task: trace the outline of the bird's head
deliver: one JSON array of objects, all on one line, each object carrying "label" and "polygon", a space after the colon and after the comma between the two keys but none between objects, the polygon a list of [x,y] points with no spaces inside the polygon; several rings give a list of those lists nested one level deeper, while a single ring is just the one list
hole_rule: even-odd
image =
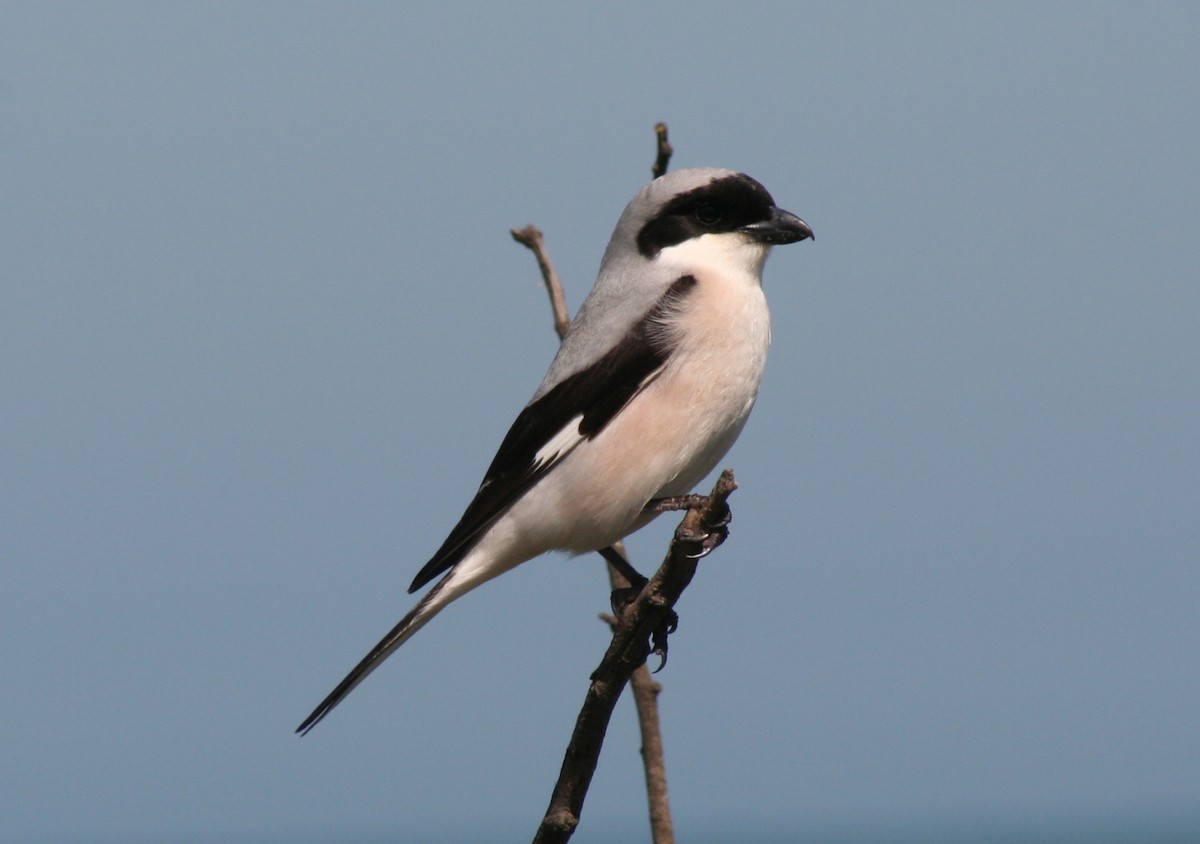
[{"label": "bird's head", "polygon": [[759,182],[744,174],[718,168],[693,168],[674,171],[655,180],[640,191],[628,205],[617,226],[610,249],[635,250],[642,260],[686,268],[689,264],[735,261],[757,275],[770,246],[791,243],[814,237],[811,228],[797,216],[776,206],[771,195]]}]

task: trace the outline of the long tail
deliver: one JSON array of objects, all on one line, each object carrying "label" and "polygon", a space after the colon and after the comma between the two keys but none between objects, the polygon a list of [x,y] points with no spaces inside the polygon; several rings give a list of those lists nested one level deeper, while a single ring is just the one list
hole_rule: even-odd
[{"label": "long tail", "polygon": [[445,589],[455,575],[455,570],[448,572],[351,671],[298,727],[295,732],[304,736],[323,719],[360,683],[392,653],[397,649],[447,605],[473,586]]}]

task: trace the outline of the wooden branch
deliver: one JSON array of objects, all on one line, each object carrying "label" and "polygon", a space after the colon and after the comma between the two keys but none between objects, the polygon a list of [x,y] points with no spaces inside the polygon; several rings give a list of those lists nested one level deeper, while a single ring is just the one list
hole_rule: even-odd
[{"label": "wooden branch", "polygon": [[[658,713],[657,698],[663,687],[652,678],[644,662],[635,669],[630,679],[642,740],[642,753],[653,844],[674,844],[675,839],[670,813],[665,771],[665,760]],[[562,285],[546,250],[542,232],[532,225],[511,231],[513,238],[534,252],[551,303],[555,328],[560,340],[564,338],[570,324],[570,315]],[[667,127],[665,123],[655,125],[656,141],[656,158],[652,171],[655,178],[665,174],[672,152],[667,136]],[[632,585],[611,564],[607,566],[613,590],[628,588]],[[668,506],[660,501],[660,512],[670,509],[686,509],[686,505]],[[624,545],[618,541],[616,548],[621,555],[625,555]],[[576,822],[583,803],[580,795],[580,805],[574,812]],[[617,621],[612,619],[615,634]],[[665,636],[663,656],[665,661]]]},{"label": "wooden branch", "polygon": [[675,838],[670,810],[665,767],[665,756],[658,714],[658,697],[663,687],[652,678],[648,668],[644,663],[633,672],[630,683],[639,717],[639,725],[642,742],[641,752],[647,788],[649,816],[653,844],[674,844]]},{"label": "wooden branch", "polygon": [[542,275],[543,281],[550,298],[553,314],[555,328],[560,340],[564,339],[570,324],[570,317],[561,281],[551,262],[545,247],[543,233],[531,224],[522,229],[512,229],[510,233],[515,240],[533,251]]},{"label": "wooden branch", "polygon": [[666,124],[661,122],[655,125],[655,131],[657,139],[657,150],[656,159],[652,169],[653,178],[658,178],[666,173],[673,149],[668,140],[668,128]]},{"label": "wooden branch", "polygon": [[[657,698],[662,688],[652,677],[648,668],[642,664],[633,673],[631,682],[642,742],[642,755],[653,844],[674,844],[673,824],[670,814],[665,768],[665,759],[658,712]],[[561,340],[570,324],[569,312],[561,282],[549,258],[542,233],[533,224],[521,229],[510,230],[514,239],[534,252],[551,302],[556,330]],[[606,565],[613,590],[629,588],[631,584],[611,565]],[[665,136],[665,125],[659,123],[659,156],[663,155],[661,143]],[[620,554],[625,555],[624,544],[617,542],[616,546]],[[684,508],[663,506],[662,510]],[[671,155],[668,145],[666,155]]]},{"label": "wooden branch", "polygon": [[665,560],[637,597],[623,609],[617,631],[599,666],[592,675],[590,686],[576,723],[548,809],[534,839],[534,844],[561,844],[568,841],[579,821],[584,799],[597,763],[604,737],[616,702],[634,670],[644,664],[650,652],[650,638],[670,620],[673,607],[695,574],[699,561],[724,540],[729,514],[727,499],[736,487],[732,472],[727,468],[701,506],[689,509],[676,530]]},{"label": "wooden branch", "polygon": [[[669,803],[664,749],[659,718],[658,698],[663,686],[654,680],[648,667],[643,663],[633,671],[630,680],[638,721],[641,740],[641,754],[646,785],[649,817],[653,844],[674,844],[675,839]],[[631,584],[610,564],[608,568],[613,591],[630,588]],[[616,634],[619,623],[617,618],[603,613],[600,618],[608,623],[612,632]],[[617,542],[614,547],[628,559],[623,542]]]}]

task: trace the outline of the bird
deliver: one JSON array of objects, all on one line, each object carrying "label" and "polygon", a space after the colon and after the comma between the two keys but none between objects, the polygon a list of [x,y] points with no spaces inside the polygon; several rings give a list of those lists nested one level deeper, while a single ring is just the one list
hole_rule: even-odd
[{"label": "bird", "polygon": [[[540,385],[506,434],[475,495],[439,549],[418,572],[408,590],[410,594],[438,580],[295,730],[303,736],[321,721],[382,662],[450,603],[483,583],[551,550],[579,554],[600,550],[612,562],[624,560],[610,547],[654,518],[651,501],[687,493],[711,472],[739,435],[756,400],[770,341],[770,319],[760,274],[771,247],[813,238],[813,230],[799,217],[778,207],[766,187],[746,174],[726,169],[703,167],[676,170],[656,178],[637,193],[621,214],[602,258],[597,280],[572,322]],[[622,570],[645,582],[630,566]]]}]

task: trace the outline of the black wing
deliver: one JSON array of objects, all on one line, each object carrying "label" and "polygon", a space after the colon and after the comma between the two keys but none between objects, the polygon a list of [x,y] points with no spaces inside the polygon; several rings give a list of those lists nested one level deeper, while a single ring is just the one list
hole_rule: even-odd
[{"label": "black wing", "polygon": [[416,591],[460,561],[473,546],[485,528],[506,511],[530,487],[553,468],[580,443],[596,436],[638,392],[658,375],[671,352],[660,326],[663,320],[698,283],[691,275],[681,277],[608,353],[588,367],[569,376],[523,410],[507,433],[476,495],[437,553],[418,573],[408,591]]}]

